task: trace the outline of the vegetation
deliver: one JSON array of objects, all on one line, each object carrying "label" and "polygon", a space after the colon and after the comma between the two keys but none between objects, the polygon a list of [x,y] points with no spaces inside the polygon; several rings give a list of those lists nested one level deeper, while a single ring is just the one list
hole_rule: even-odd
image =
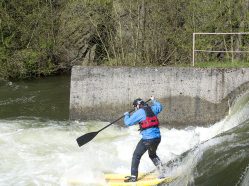
[{"label": "vegetation", "polygon": [[[222,60],[224,61],[200,61],[194,64],[196,65],[193,66],[203,68],[248,68],[249,66],[249,61],[239,61],[235,60],[233,61],[228,60],[230,61]],[[176,66],[180,67],[190,67],[193,65],[187,64],[181,64]]]},{"label": "vegetation", "polygon": [[[120,0],[48,0],[44,1],[38,0],[1,0],[0,5],[0,78],[26,78],[49,75],[70,70],[73,65],[86,65],[139,66],[156,65],[165,66],[169,65],[192,66],[192,32],[247,32],[249,28],[249,0],[230,0],[224,1],[216,0],[212,1],[200,0],[128,0],[124,1]],[[249,35],[226,35],[208,36],[196,36],[196,48],[200,50],[234,51],[249,51]],[[248,66],[249,53],[233,53],[225,52],[209,53],[197,52],[196,56],[197,66],[219,65],[227,67]]]}]

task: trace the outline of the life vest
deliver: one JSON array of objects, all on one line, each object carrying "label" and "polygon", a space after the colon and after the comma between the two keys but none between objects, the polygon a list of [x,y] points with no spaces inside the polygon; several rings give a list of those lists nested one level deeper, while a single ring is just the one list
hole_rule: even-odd
[{"label": "life vest", "polygon": [[139,121],[140,129],[141,130],[143,130],[154,127],[158,127],[159,125],[159,121],[157,117],[152,110],[151,107],[147,106],[143,107],[142,110],[143,108],[146,114],[146,119],[140,122]]}]

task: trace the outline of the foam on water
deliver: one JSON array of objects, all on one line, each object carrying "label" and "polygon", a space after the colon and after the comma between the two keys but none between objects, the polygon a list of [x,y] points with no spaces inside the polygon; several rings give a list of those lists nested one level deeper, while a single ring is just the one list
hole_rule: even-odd
[{"label": "foam on water", "polygon": [[[80,148],[78,147],[75,139],[80,136],[86,133],[98,130],[108,124],[103,122],[90,122],[86,123],[74,122],[70,123],[66,122],[48,121],[44,121],[37,119],[18,119],[14,120],[0,120],[0,186],[15,185],[67,185],[67,179],[80,179],[87,185],[97,185],[104,182],[104,173],[109,172],[129,174],[132,155],[135,147],[140,138],[137,126],[126,128],[121,128],[115,125],[111,126],[98,134],[92,141]],[[158,150],[159,157],[165,162],[203,142],[236,126],[248,118],[248,107],[247,105],[235,112],[233,112],[223,120],[209,127],[191,127],[184,129],[173,129],[161,128],[162,140]],[[181,167],[176,170],[177,175],[188,171],[191,165],[196,166],[193,162],[197,160],[206,147],[220,142],[221,138],[216,138],[202,145],[198,150],[193,152],[192,157],[187,158]],[[142,158],[139,168],[140,172],[146,172],[155,168],[146,153]],[[245,179],[248,179],[248,169],[245,172]],[[231,134],[226,140],[233,137]],[[188,178],[192,179],[190,173]]]}]

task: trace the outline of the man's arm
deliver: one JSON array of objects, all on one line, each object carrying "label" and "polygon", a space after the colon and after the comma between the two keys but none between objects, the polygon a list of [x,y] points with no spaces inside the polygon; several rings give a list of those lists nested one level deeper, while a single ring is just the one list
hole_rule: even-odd
[{"label": "man's arm", "polygon": [[151,108],[155,115],[157,115],[162,111],[163,107],[160,102],[156,101],[157,100],[153,99],[152,102],[153,103],[151,107]]},{"label": "man's arm", "polygon": [[146,119],[146,117],[145,113],[143,109],[140,109],[138,110],[131,115],[129,114],[125,114],[124,121],[125,125],[127,126],[131,126],[140,122]]}]

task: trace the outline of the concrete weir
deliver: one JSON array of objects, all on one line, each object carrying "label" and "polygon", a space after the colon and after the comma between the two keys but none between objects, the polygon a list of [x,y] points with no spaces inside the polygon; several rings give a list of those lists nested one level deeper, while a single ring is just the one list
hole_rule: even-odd
[{"label": "concrete weir", "polygon": [[75,120],[91,120],[112,121],[120,117],[124,112],[132,109],[132,104],[133,100],[139,97],[145,100],[149,99],[152,94],[164,105],[164,110],[159,116],[161,124],[177,128],[181,127],[210,125],[224,118],[228,114],[229,107],[237,96],[249,90],[249,68],[223,69],[205,68],[169,67],[91,67],[74,66],[72,70],[70,96],[70,119]]}]

